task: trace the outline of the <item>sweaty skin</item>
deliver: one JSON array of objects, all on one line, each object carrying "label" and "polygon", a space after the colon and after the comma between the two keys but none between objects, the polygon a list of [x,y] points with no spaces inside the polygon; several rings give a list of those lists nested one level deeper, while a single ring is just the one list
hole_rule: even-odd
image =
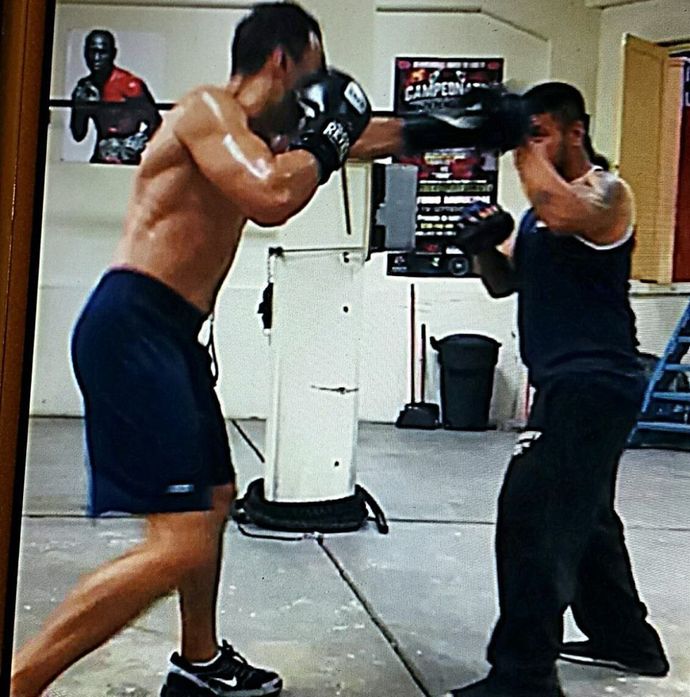
[{"label": "sweaty skin", "polygon": [[278,70],[277,63],[254,76],[233,78],[226,87],[202,86],[189,93],[170,114],[149,145],[137,172],[125,219],[123,236],[117,248],[113,265],[132,269],[159,279],[206,313],[212,310],[217,293],[233,262],[245,223],[249,220],[264,226],[280,225],[305,205],[317,189],[319,172],[315,157],[302,149],[276,155],[253,129],[279,104],[287,89],[301,77],[321,67],[323,58],[320,46],[313,46],[297,66],[293,66],[288,81],[282,72],[280,87],[274,73]]}]

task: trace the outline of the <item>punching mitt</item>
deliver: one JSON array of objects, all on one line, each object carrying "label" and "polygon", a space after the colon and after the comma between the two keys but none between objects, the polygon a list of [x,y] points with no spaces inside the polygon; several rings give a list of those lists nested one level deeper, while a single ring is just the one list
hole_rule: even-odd
[{"label": "punching mitt", "polygon": [[350,149],[369,123],[371,116],[371,107],[369,101],[360,85],[347,74],[333,69],[318,73],[296,89],[297,99],[304,113],[304,118],[298,133],[290,144],[290,150],[305,149],[314,155],[320,166],[320,183],[325,183],[333,172],[342,166],[348,155]]},{"label": "punching mitt", "polygon": [[511,215],[497,205],[483,202],[476,202],[464,208],[460,220],[457,224],[456,234],[454,242],[462,251],[469,255],[475,255],[494,248],[506,240],[512,233],[514,226],[514,220]]},{"label": "punching mitt", "polygon": [[410,155],[432,150],[477,147],[484,150],[498,150],[505,153],[521,144],[530,131],[530,115],[525,101],[519,96],[506,91],[502,86],[475,87],[463,96],[458,107],[438,112],[410,114],[403,118],[403,137],[405,152]]}]

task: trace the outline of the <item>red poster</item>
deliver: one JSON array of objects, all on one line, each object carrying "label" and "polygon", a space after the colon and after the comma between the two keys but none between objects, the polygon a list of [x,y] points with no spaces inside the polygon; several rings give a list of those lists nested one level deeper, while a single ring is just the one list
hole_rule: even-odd
[{"label": "red poster", "polygon": [[[419,169],[416,260],[411,260],[409,255],[390,255],[389,273],[396,275],[464,275],[453,271],[453,257],[460,257],[460,251],[452,245],[456,222],[464,206],[476,200],[496,202],[499,153],[482,151],[474,148],[436,150],[412,157],[399,158],[399,161],[416,165]],[[400,57],[395,59],[395,94],[394,109],[397,116],[418,112],[451,111],[460,107],[460,98],[475,87],[501,83],[503,74],[503,58],[465,58],[451,59]],[[430,271],[417,274],[412,267],[421,266]],[[428,259],[419,255],[432,255]]]}]

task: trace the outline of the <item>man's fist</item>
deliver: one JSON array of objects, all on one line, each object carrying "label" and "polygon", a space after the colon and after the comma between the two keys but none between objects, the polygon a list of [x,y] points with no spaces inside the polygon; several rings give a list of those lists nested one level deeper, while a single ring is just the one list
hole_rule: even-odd
[{"label": "man's fist", "polygon": [[290,145],[290,149],[305,149],[312,153],[318,161],[321,173],[320,183],[325,183],[333,172],[341,167],[346,159],[352,146],[366,127],[371,117],[371,107],[369,101],[360,85],[353,78],[334,69],[317,74],[296,89],[297,99],[303,111],[304,116],[298,133]]},{"label": "man's fist", "polygon": [[100,101],[101,98],[100,89],[87,78],[82,78],[77,84],[72,94],[73,101],[78,102],[95,102]]},{"label": "man's fist", "polygon": [[478,201],[464,208],[456,229],[455,243],[464,252],[469,255],[475,255],[494,248],[506,240],[513,231],[514,223],[512,216],[497,205]]}]

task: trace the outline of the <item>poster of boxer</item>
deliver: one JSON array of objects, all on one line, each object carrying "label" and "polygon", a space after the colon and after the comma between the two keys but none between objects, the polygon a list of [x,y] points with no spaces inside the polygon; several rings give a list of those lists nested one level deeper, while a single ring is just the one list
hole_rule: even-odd
[{"label": "poster of boxer", "polygon": [[[146,145],[162,121],[153,96],[156,86],[161,86],[165,60],[165,46],[163,36],[148,32],[114,32],[101,27],[90,30],[72,30],[69,35],[66,57],[65,83],[71,103],[68,125],[63,142],[62,161],[86,161],[98,164],[137,165]],[[122,60],[127,69],[115,63]],[[140,77],[140,70],[147,78]]]},{"label": "poster of boxer", "polygon": [[[464,206],[476,200],[495,202],[497,193],[498,165],[498,153],[481,151],[475,148],[465,148],[433,151],[412,157],[399,158],[399,161],[417,166],[419,170],[416,251],[410,254],[389,254],[388,271],[389,275],[411,275],[466,276],[469,270],[468,261],[452,243],[456,223]],[[396,57],[395,62],[395,114],[402,115],[418,112],[449,111],[460,108],[460,98],[474,87],[500,83],[503,77],[503,58],[426,58]]]}]

